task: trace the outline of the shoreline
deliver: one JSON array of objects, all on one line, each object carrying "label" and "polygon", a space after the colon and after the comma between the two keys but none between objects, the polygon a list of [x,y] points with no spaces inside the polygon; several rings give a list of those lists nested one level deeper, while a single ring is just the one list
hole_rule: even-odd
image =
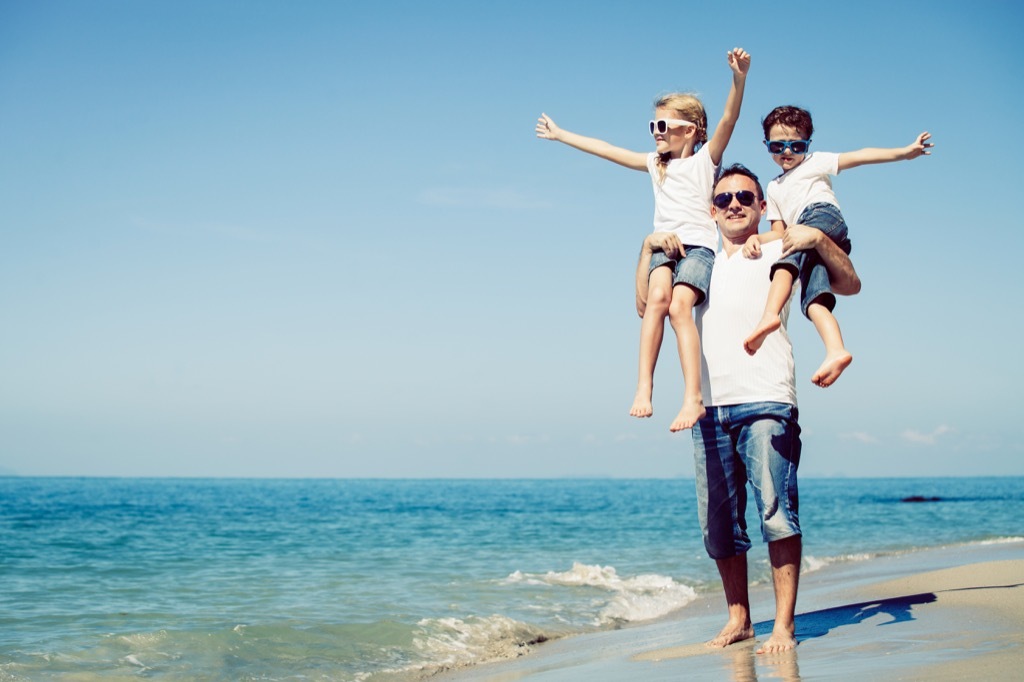
[{"label": "shoreline", "polygon": [[756,645],[771,633],[774,599],[769,585],[752,586],[750,593],[756,638],[717,650],[703,646],[725,623],[725,606],[720,592],[703,596],[665,618],[616,630],[577,635],[542,644],[519,658],[441,672],[430,677],[444,682],[508,682],[527,680],[553,682],[641,680],[716,679],[738,680],[864,677],[922,680],[1005,679],[1013,677],[1024,661],[1024,540],[920,550],[862,561],[834,564],[802,575],[796,622],[799,645],[795,651],[773,656],[755,655]]}]

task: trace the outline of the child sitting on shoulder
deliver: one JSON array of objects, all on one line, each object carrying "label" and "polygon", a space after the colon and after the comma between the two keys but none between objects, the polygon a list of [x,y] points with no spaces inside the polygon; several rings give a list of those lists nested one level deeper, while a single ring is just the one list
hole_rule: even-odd
[{"label": "child sitting on shoulder", "polygon": [[[787,225],[800,224],[820,229],[848,254],[851,246],[846,225],[831,185],[830,176],[857,166],[907,160],[930,154],[930,133],[924,131],[909,146],[897,148],[868,148],[846,153],[808,152],[814,128],[809,111],[793,106],[781,106],[772,110],[762,122],[765,138],[764,142],[775,163],[784,171],[767,185],[767,217],[771,224],[771,232],[751,237],[744,248],[744,256],[760,257],[760,244],[781,238]],[[772,282],[762,320],[744,342],[744,349],[751,355],[757,352],[767,336],[780,328],[780,311],[790,296],[796,278],[801,282],[801,309],[814,325],[825,345],[826,358],[810,380],[819,387],[827,387],[834,383],[852,361],[852,356],[845,347],[838,323],[832,313],[835,303],[826,268],[813,251],[784,251],[783,256],[771,269]]]},{"label": "child sitting on shoulder", "polygon": [[648,122],[655,144],[654,152],[632,151],[562,129],[546,114],[542,114],[535,128],[538,138],[557,141],[631,169],[650,173],[655,201],[654,230],[676,235],[682,247],[672,253],[659,251],[651,261],[649,302],[642,316],[638,380],[630,415],[643,418],[652,416],[653,375],[664,332],[664,320],[667,315],[675,333],[685,386],[682,407],[670,426],[671,432],[691,428],[706,412],[702,401],[700,363],[700,343],[692,309],[705,298],[718,241],[716,226],[710,215],[711,194],[724,152],[738,119],[750,60],[750,54],[738,47],[727,53],[727,61],[732,73],[732,84],[721,120],[709,140],[706,113],[699,99],[687,93],[674,93],[660,98],[655,104],[655,120]]}]

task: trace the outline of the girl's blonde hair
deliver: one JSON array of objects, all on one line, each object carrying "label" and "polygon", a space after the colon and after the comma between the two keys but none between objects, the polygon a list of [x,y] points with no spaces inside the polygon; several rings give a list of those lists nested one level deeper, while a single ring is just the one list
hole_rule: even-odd
[{"label": "girl's blonde hair", "polygon": [[[654,103],[654,109],[665,108],[675,111],[677,118],[690,121],[697,125],[694,151],[698,150],[707,140],[707,116],[703,105],[696,95],[692,93],[675,92],[660,96]],[[658,163],[659,185],[664,181],[670,154],[666,153],[659,155]]]}]

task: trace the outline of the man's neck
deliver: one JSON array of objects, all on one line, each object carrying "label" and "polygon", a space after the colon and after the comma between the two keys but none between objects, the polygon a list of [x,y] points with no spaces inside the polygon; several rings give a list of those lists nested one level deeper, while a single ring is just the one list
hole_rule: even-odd
[{"label": "man's neck", "polygon": [[724,234],[722,234],[722,247],[726,254],[731,257],[734,253],[742,248],[750,236],[758,234],[756,227],[755,229],[742,235],[731,238],[728,237]]}]

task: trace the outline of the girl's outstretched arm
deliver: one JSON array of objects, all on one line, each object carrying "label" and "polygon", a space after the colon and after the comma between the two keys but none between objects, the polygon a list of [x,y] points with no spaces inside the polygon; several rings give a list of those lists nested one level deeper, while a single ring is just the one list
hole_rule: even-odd
[{"label": "girl's outstretched arm", "polygon": [[723,115],[708,143],[708,150],[712,160],[716,165],[720,164],[725,151],[739,117],[745,85],[746,76],[749,69],[751,58],[750,54],[741,48],[735,48],[727,53],[728,62],[733,74],[732,84]]},{"label": "girl's outstretched arm", "polygon": [[840,153],[838,167],[840,171],[863,165],[891,162],[913,159],[923,155],[930,155],[930,150],[934,145],[928,141],[931,137],[930,133],[922,132],[909,146],[898,148],[867,148],[851,152]]},{"label": "girl's outstretched arm", "polygon": [[582,136],[560,128],[555,123],[548,115],[542,113],[536,126],[536,133],[538,138],[558,141],[575,148],[634,170],[647,171],[647,162],[648,154],[644,152],[635,152],[612,145],[599,139]]}]

